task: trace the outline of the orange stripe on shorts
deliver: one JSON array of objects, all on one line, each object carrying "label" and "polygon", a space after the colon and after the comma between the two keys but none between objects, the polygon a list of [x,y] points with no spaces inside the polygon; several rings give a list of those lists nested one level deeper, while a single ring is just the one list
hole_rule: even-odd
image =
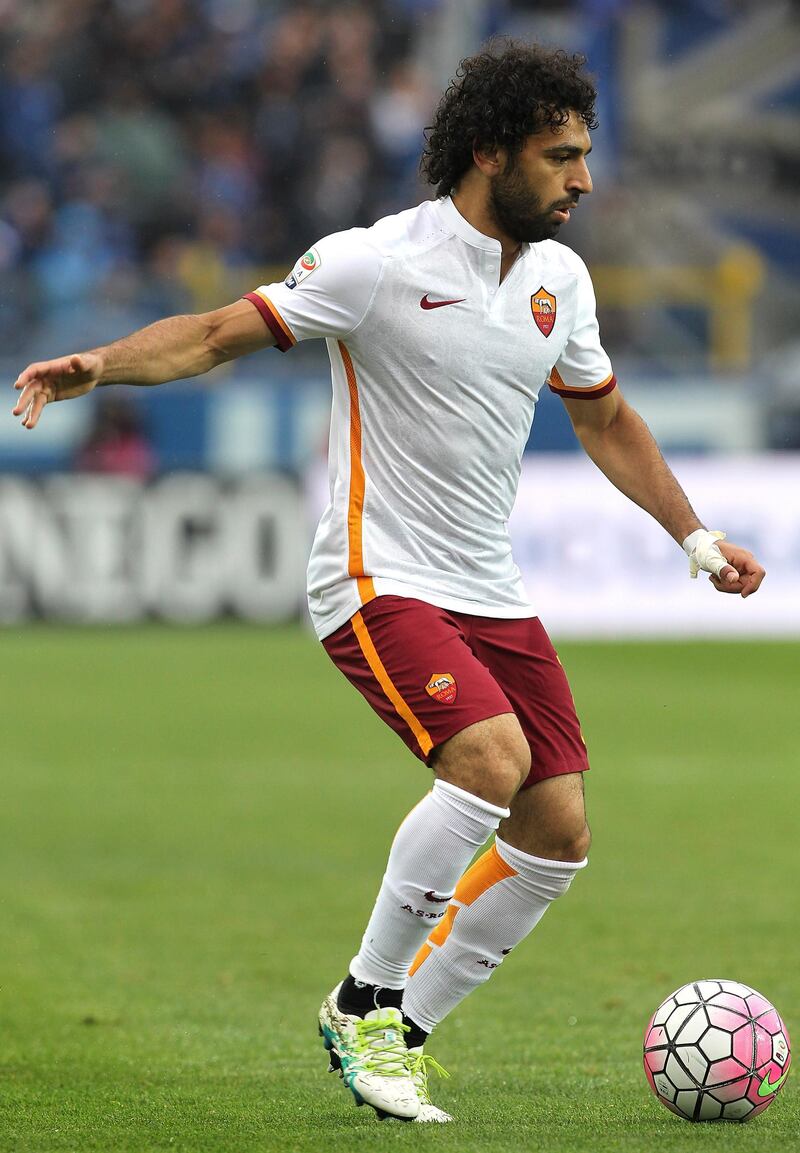
[{"label": "orange stripe on shorts", "polygon": [[355,613],[351,622],[356,638],[370,669],[397,713],[406,723],[413,733],[425,757],[429,754],[433,746],[432,738],[411,709],[394,684],[386,670],[376,650],[360,611]]}]

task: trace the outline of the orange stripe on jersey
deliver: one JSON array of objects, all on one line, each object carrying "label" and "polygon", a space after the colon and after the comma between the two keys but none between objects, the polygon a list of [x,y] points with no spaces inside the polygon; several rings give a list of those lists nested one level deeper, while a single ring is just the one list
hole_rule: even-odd
[{"label": "orange stripe on jersey", "polygon": [[586,388],[574,388],[566,384],[555,367],[552,367],[548,381],[549,388],[558,395],[569,398],[583,398],[596,399],[608,394],[616,387],[617,382],[613,373],[596,385]]},{"label": "orange stripe on jersey", "polygon": [[415,715],[394,684],[386,670],[376,650],[360,611],[356,612],[351,621],[356,638],[370,669],[397,713],[406,723],[413,733],[425,757],[429,754],[434,744],[430,735]]},{"label": "orange stripe on jersey", "polygon": [[262,293],[258,291],[245,294],[245,298],[255,305],[275,337],[278,346],[281,351],[286,351],[298,342],[272,302]]},{"label": "orange stripe on jersey", "polygon": [[433,952],[434,947],[442,947],[449,936],[460,908],[469,906],[494,885],[503,880],[517,875],[516,871],[501,858],[494,844],[491,849],[482,855],[463,876],[457,886],[454,896],[445,916],[429,936],[415,957],[409,970],[409,976],[413,974]]},{"label": "orange stripe on jersey", "polygon": [[356,579],[362,605],[375,598],[376,594],[372,580],[364,571],[363,546],[363,512],[365,488],[365,477],[362,458],[362,430],[357,380],[351,357],[345,345],[339,340],[338,345],[346,374],[350,403],[350,485],[348,509],[348,574]]}]

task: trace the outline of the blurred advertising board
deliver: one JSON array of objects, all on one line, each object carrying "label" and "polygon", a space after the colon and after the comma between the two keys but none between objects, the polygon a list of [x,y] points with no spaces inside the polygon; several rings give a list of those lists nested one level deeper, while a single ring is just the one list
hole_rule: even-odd
[{"label": "blurred advertising board", "polygon": [[[149,617],[184,623],[202,623],[226,615],[267,623],[295,618],[304,610],[304,571],[311,531],[327,500],[327,472],[321,459],[308,470],[306,491],[282,473],[255,473],[230,481],[205,473],[171,473],[150,484],[117,477],[57,475],[38,481],[16,476],[0,477],[0,623],[13,624],[34,617],[89,623],[129,622]],[[769,572],[761,592],[746,601],[714,592],[703,577],[690,581],[686,556],[654,521],[614,489],[585,456],[550,454],[525,457],[518,499],[509,524],[515,553],[533,603],[553,635],[581,637],[800,635],[800,456],[676,457],[671,465],[705,523],[754,551]]]},{"label": "blurred advertising board", "polygon": [[800,456],[783,455],[676,457],[669,462],[700,518],[710,528],[724,530],[730,539],[754,552],[769,574],[759,592],[751,598],[719,594],[708,585],[704,574],[691,581],[685,554],[650,517],[619,493],[585,456],[547,455],[526,457],[518,497],[510,522],[514,552],[530,595],[548,630],[556,636],[595,637],[636,636],[787,636],[800,634]]},{"label": "blurred advertising board", "polygon": [[277,622],[296,616],[302,608],[307,536],[303,495],[296,483],[281,475],[258,474],[229,483],[201,473],[172,473],[147,486],[131,478],[59,474],[38,482],[11,476],[0,477],[0,622],[12,624],[35,616],[82,623],[131,622],[150,615],[173,622],[200,623],[228,614],[254,621]]}]

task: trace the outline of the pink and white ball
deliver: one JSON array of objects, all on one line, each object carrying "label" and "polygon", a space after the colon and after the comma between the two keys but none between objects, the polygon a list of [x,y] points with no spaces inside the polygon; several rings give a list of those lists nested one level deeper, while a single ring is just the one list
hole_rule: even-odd
[{"label": "pink and white ball", "polygon": [[741,982],[718,980],[702,980],[685,985],[666,998],[653,1015],[644,1034],[644,1069],[655,1096],[672,1112],[691,1121],[748,1121],[769,1107],[788,1076],[791,1060],[789,1035],[777,1011],[765,997]]}]

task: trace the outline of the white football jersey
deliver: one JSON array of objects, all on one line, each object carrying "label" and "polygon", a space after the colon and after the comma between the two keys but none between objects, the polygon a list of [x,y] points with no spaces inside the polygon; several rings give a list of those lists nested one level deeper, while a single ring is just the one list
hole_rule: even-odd
[{"label": "white football jersey", "polygon": [[602,396],[615,386],[609,360],[600,343],[593,290],[587,269],[575,252],[552,240],[525,246],[500,284],[501,243],[480,233],[463,218],[449,197],[386,218],[367,229],[354,229],[323,238],[302,257],[287,280],[249,293],[284,352],[298,341],[325,337],[331,364],[333,399],[329,455],[330,501],[316,533],[309,565],[309,607],[318,636],[327,637],[377,594],[398,594],[464,613],[509,618],[535,615],[512,557],[507,527],[538,395],[544,383],[565,396]]}]

